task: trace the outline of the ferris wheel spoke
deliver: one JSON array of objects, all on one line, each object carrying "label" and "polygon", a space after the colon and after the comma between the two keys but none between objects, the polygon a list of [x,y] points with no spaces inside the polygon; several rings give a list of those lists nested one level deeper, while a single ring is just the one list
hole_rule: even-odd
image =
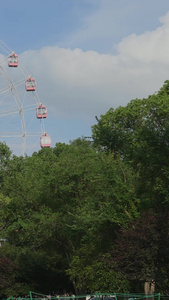
[{"label": "ferris wheel spoke", "polygon": [[6,137],[10,138],[9,137],[11,138],[20,137],[25,137],[25,134],[24,133],[12,132],[6,132],[4,133],[0,133],[0,137],[2,138]]},{"label": "ferris wheel spoke", "polygon": [[1,39],[0,41],[0,48],[4,50],[6,54],[7,53],[9,56],[9,52],[10,54],[12,52],[12,48],[11,50]]},{"label": "ferris wheel spoke", "polygon": [[26,132],[26,136],[38,136],[43,132],[39,131],[41,132]]},{"label": "ferris wheel spoke", "polygon": [[[25,69],[17,54],[1,41],[0,42],[0,51],[2,54],[2,60],[0,63],[0,106],[1,104],[0,117],[2,120],[0,123],[0,141],[6,141],[18,150],[20,143],[21,147],[21,155],[24,155],[26,149],[31,148],[31,143],[33,145],[37,144],[42,147],[50,147],[49,136],[46,132],[44,122],[47,116],[47,110],[40,100],[36,88],[36,81]],[[35,129],[39,126],[39,130]],[[29,140],[32,139],[32,142]]]}]

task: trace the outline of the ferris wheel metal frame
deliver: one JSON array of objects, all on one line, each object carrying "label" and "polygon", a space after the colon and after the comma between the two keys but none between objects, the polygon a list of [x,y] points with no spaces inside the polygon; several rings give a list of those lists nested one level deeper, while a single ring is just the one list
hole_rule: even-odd
[{"label": "ferris wheel metal frame", "polygon": [[15,108],[10,109],[10,108],[6,111],[0,111],[0,118],[6,117],[11,115],[12,117],[15,113],[20,119],[20,127],[21,131],[4,132],[0,132],[0,139],[5,138],[19,138],[22,140],[21,145],[21,155],[24,156],[26,149],[26,140],[28,136],[39,137],[46,133],[44,124],[44,120],[43,116],[40,120],[40,131],[36,132],[37,131],[28,132],[27,129],[25,119],[25,112],[31,111],[31,110],[36,108],[40,105],[42,105],[39,98],[37,91],[25,92],[27,93],[31,93],[33,99],[33,104],[29,105],[23,105],[22,100],[21,102],[20,95],[17,88],[23,85],[25,90],[25,82],[29,77],[28,73],[21,64],[21,61],[17,67],[22,75],[23,78],[15,82],[11,77],[7,71],[3,66],[7,61],[11,52],[15,53],[0,40],[0,49],[6,53],[8,57],[3,54],[4,60],[0,64],[0,75],[3,80],[6,84],[4,87],[0,88],[0,96],[6,93],[10,93],[14,100],[15,104]]}]

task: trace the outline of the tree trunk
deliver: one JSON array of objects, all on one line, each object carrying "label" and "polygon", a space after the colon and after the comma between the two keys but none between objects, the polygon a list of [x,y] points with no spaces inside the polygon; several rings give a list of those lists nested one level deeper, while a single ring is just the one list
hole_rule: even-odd
[{"label": "tree trunk", "polygon": [[[149,295],[154,294],[155,290],[155,282],[153,279],[149,281],[146,281],[144,284],[144,289],[145,295]],[[154,299],[153,297],[152,299]]]}]

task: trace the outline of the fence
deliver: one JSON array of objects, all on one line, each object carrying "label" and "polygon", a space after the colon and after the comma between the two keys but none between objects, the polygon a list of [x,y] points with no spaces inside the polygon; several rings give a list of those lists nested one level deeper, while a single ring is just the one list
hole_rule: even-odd
[{"label": "fence", "polygon": [[24,297],[10,297],[6,299],[9,300],[169,300],[169,296],[164,296],[159,293],[153,294],[139,294],[141,293],[136,294],[124,293],[125,294],[115,293],[100,293],[81,295],[54,295],[56,296],[49,295],[45,295],[33,292],[30,291],[28,296]]}]

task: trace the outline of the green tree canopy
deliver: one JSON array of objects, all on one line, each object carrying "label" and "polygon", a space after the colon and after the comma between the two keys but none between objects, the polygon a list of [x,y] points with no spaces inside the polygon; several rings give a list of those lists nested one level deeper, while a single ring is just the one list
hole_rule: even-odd
[{"label": "green tree canopy", "polygon": [[169,155],[169,81],[166,81],[158,93],[154,94],[146,99],[137,99],[133,100],[124,107],[120,107],[115,110],[111,108],[106,114],[101,116],[97,124],[93,126],[93,134],[94,144],[98,147],[102,147],[102,150],[111,151],[116,155],[120,155],[121,159],[131,165],[135,174],[135,189],[143,207],[151,207],[153,204],[158,207],[162,205],[167,207],[169,203],[168,198],[169,193],[168,186],[168,173],[169,163],[168,159]]},{"label": "green tree canopy", "polygon": [[[84,264],[83,255],[86,255],[85,264],[93,264],[93,255],[96,259],[94,264],[100,264],[100,259],[107,251],[114,240],[115,232],[121,224],[125,225],[128,221],[137,216],[139,203],[135,196],[135,192],[133,188],[133,178],[129,168],[122,160],[115,159],[113,155],[96,151],[90,142],[83,139],[79,139],[68,145],[58,143],[54,149],[42,149],[39,153],[35,153],[30,157],[13,157],[2,171],[3,177],[2,193],[11,200],[3,204],[3,208],[0,212],[4,226],[0,234],[9,240],[0,250],[0,256],[4,258],[4,250],[6,255],[17,267],[16,283],[21,282],[20,291],[28,292],[28,287],[37,291],[46,292],[48,288],[55,290],[56,280],[58,284],[58,289],[62,290],[65,283],[70,290],[73,283],[75,291],[91,290],[91,286],[97,286],[93,268],[92,280],[84,285],[84,280],[78,276],[78,268],[74,264],[77,256],[80,269],[82,264],[84,269],[88,266]],[[58,279],[65,278],[62,282]],[[102,284],[105,278],[103,274]],[[50,282],[46,278],[50,278]]]}]

